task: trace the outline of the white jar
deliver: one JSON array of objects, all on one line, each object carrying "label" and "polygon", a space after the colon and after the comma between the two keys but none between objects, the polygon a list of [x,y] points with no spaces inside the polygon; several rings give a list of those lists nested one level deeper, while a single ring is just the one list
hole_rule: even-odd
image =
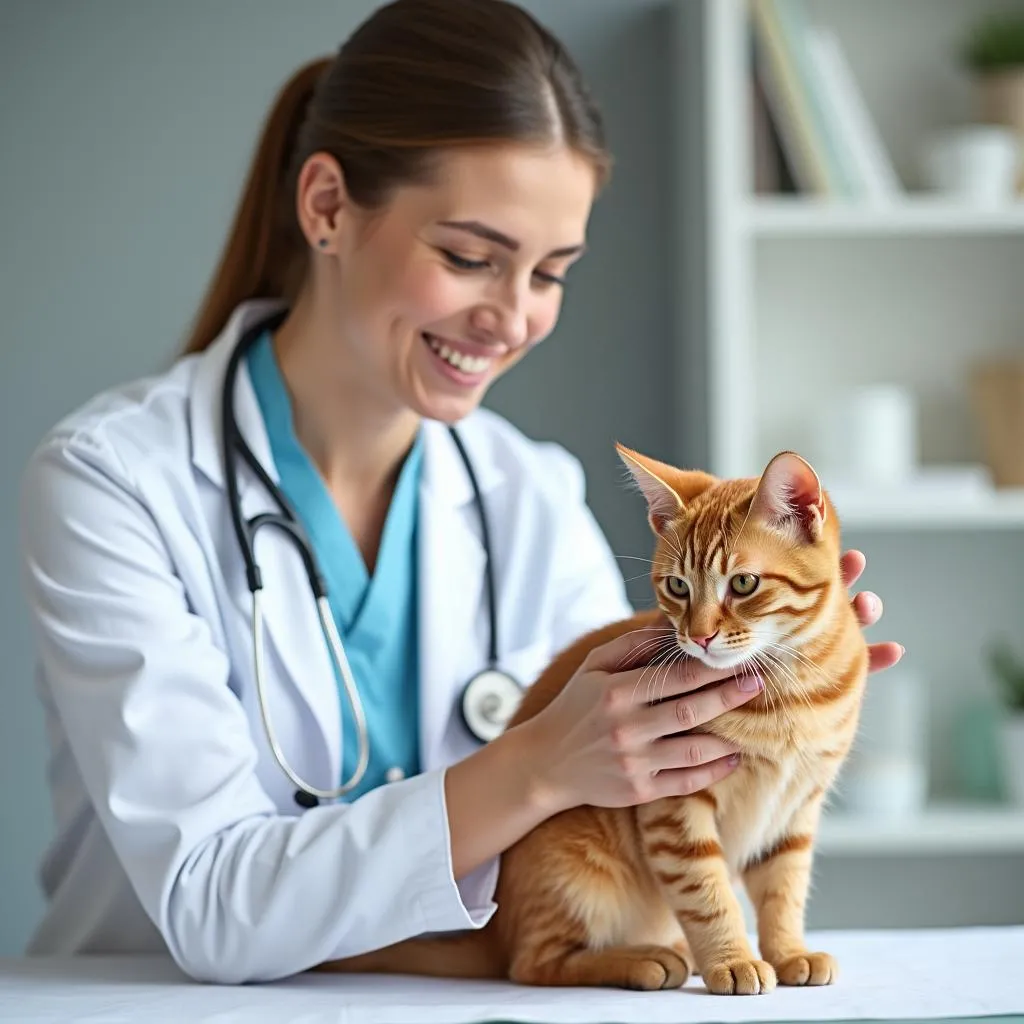
[{"label": "white jar", "polygon": [[930,187],[950,196],[976,205],[989,206],[1012,202],[1016,197],[1018,175],[1021,157],[1021,140],[1011,129],[997,125],[976,124],[942,131],[932,136],[925,146],[923,163],[926,181]]}]

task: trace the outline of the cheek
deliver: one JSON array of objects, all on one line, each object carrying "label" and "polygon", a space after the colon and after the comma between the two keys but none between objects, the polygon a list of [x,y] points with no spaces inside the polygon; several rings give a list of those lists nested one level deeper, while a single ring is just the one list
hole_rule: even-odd
[{"label": "cheek", "polygon": [[472,304],[472,295],[467,283],[459,279],[442,267],[427,264],[411,268],[402,281],[396,284],[396,293],[402,296],[402,314],[416,324],[427,325],[445,320]]},{"label": "cheek", "polygon": [[560,312],[562,300],[561,292],[557,288],[551,296],[543,296],[531,314],[529,324],[529,344],[537,344],[549,335],[556,325]]}]

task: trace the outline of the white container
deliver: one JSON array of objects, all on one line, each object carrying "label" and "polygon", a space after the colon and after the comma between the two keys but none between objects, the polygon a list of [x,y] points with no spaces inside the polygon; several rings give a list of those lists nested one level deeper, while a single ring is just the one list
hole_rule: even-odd
[{"label": "white container", "polygon": [[896,666],[886,672],[885,685],[868,684],[853,748],[843,769],[837,792],[838,801],[848,812],[883,818],[914,814],[925,806],[928,789],[927,747],[927,693],[919,676],[906,666]]},{"label": "white container", "polygon": [[839,794],[843,808],[849,813],[890,820],[914,815],[925,807],[928,786],[927,771],[923,765],[907,758],[868,759],[853,762],[843,776]]},{"label": "white container", "polygon": [[989,206],[1011,202],[1016,198],[1018,173],[1021,156],[1021,141],[1012,130],[998,125],[977,124],[942,131],[931,137],[925,147],[923,162],[926,181],[930,187],[950,196],[976,205]]},{"label": "white container", "polygon": [[1024,714],[1019,713],[1006,718],[1000,725],[1001,750],[1005,783],[1009,798],[1017,806],[1024,807]]},{"label": "white container", "polygon": [[824,461],[830,474],[854,484],[894,484],[906,481],[917,471],[919,448],[916,399],[909,389],[890,384],[878,384],[856,388],[839,396],[825,422],[827,453]]}]

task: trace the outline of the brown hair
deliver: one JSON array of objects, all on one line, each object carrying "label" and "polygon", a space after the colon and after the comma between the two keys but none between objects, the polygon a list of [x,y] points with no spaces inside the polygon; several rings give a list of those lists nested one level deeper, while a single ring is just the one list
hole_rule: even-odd
[{"label": "brown hair", "polygon": [[340,48],[335,57],[315,61],[298,70],[282,88],[264,124],[231,230],[186,346],[186,352],[202,351],[219,334],[235,306],[247,298],[278,297],[294,300],[305,271],[307,248],[296,219],[294,198],[298,174],[306,159],[315,152],[329,152],[343,168],[347,192],[356,203],[369,209],[381,206],[395,187],[428,180],[435,154],[446,147],[502,142],[547,143],[560,140],[593,161],[600,186],[606,182],[611,162],[605,147],[602,121],[574,62],[562,45],[530,15],[507,0],[394,0],[373,13]]}]

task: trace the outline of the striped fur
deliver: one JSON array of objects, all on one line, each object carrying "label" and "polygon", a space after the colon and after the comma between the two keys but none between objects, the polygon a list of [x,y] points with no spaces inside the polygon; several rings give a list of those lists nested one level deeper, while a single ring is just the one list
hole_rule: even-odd
[{"label": "striped fur", "polygon": [[[777,984],[831,984],[838,970],[830,955],[807,950],[804,938],[804,912],[820,810],[855,734],[867,668],[867,647],[839,573],[840,539],[836,513],[807,463],[788,452],[774,458],[759,479],[718,481],[706,474],[683,472],[620,448],[647,500],[656,541],[651,579],[659,606],[676,628],[679,649],[722,666],[743,665],[758,669],[767,686],[755,699],[699,728],[736,743],[743,755],[739,769],[704,791],[628,809],[576,808],[546,821],[503,855],[496,896],[498,909],[485,929],[455,937],[410,942],[326,968],[505,978],[533,985],[602,985],[644,989],[678,988],[695,969],[714,994],[769,992]],[[527,693],[513,723],[536,715],[557,695],[593,647],[655,621],[649,611],[586,636],[556,658]],[[750,948],[733,884],[744,883],[758,914],[758,954]],[[737,573],[755,574],[760,582],[749,596],[735,596],[727,581]],[[670,575],[686,579],[690,597],[673,597],[663,582]],[[714,636],[708,655],[688,641],[689,635]],[[657,694],[657,667],[651,667],[651,693]]]}]

